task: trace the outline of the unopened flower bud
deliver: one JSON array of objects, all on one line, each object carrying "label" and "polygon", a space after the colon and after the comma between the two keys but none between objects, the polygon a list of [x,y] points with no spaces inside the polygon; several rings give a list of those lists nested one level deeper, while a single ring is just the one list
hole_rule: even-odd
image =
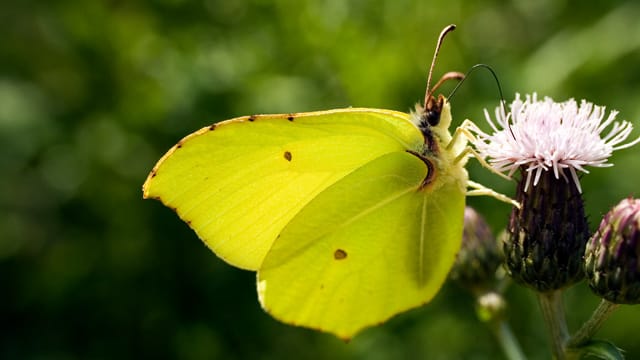
[{"label": "unopened flower bud", "polygon": [[476,313],[479,319],[485,322],[496,320],[503,318],[507,307],[507,304],[504,298],[500,294],[496,292],[490,291],[479,296],[476,300]]},{"label": "unopened flower bud", "polygon": [[455,264],[451,271],[451,278],[458,282],[464,287],[472,291],[488,290],[492,285],[495,280],[496,269],[502,264],[502,258],[496,240],[484,218],[471,207],[466,207],[464,217],[464,229],[462,245]]},{"label": "unopened flower bud", "polygon": [[613,303],[620,304],[640,304],[640,200],[628,198],[622,201],[606,214],[601,223],[598,230],[590,240],[585,251],[585,268],[590,288],[599,296]]}]

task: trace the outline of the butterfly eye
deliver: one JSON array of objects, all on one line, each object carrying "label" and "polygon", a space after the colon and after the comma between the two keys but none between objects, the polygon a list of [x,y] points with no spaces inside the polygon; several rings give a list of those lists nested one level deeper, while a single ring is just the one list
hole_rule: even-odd
[{"label": "butterfly eye", "polygon": [[428,124],[433,127],[438,125],[440,121],[440,117],[441,113],[438,108],[438,110],[431,110],[427,111],[424,115],[424,121]]}]

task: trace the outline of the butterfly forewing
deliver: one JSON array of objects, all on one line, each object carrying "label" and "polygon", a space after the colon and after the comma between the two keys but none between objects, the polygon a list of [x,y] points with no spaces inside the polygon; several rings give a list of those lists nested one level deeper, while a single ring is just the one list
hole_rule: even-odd
[{"label": "butterfly forewing", "polygon": [[384,154],[411,149],[419,149],[423,140],[421,134],[411,123],[407,114],[385,110],[367,109],[346,109],[332,111],[286,115],[268,115],[239,118],[202,129],[188,136],[171,149],[158,163],[143,186],[144,197],[157,198],[177,213],[218,256],[235,266],[247,269],[257,270],[276,237],[291,219],[310,201],[323,190],[354,170]]}]

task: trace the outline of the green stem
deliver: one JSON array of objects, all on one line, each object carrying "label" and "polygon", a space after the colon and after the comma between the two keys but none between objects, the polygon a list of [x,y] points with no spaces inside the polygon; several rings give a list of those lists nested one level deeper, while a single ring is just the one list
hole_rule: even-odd
[{"label": "green stem", "polygon": [[563,360],[566,358],[564,348],[568,337],[568,333],[563,304],[562,299],[562,292],[559,290],[543,293],[538,293],[538,298],[544,319],[548,329],[550,336],[552,353],[554,358],[558,360]]},{"label": "green stem", "polygon": [[619,304],[615,304],[603,299],[593,313],[590,319],[582,325],[582,326],[567,343],[567,347],[579,347],[589,341],[598,330],[604,322],[619,306]]},{"label": "green stem", "polygon": [[476,303],[476,313],[479,319],[487,324],[494,334],[502,349],[507,359],[512,360],[526,360],[521,348],[510,327],[505,320],[505,314],[506,303],[501,293],[493,291],[475,291]]},{"label": "green stem", "polygon": [[526,360],[526,358],[520,347],[520,346],[511,329],[509,325],[506,321],[498,321],[493,323],[491,327],[502,348],[505,355],[507,359],[512,360]]}]

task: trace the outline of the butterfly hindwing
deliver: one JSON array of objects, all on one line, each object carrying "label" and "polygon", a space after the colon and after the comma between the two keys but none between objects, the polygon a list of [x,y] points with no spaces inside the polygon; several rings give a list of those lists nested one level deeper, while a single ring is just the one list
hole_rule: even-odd
[{"label": "butterfly hindwing", "polygon": [[397,313],[423,304],[433,297],[444,281],[459,246],[462,229],[462,217],[455,217],[464,209],[464,190],[459,182],[446,183],[436,191],[421,186],[429,170],[423,160],[406,152],[393,152],[380,157],[364,165],[321,192],[287,224],[267,255],[258,275],[260,300],[264,308],[274,316],[286,322],[330,332],[347,339],[363,328],[383,321]]}]

